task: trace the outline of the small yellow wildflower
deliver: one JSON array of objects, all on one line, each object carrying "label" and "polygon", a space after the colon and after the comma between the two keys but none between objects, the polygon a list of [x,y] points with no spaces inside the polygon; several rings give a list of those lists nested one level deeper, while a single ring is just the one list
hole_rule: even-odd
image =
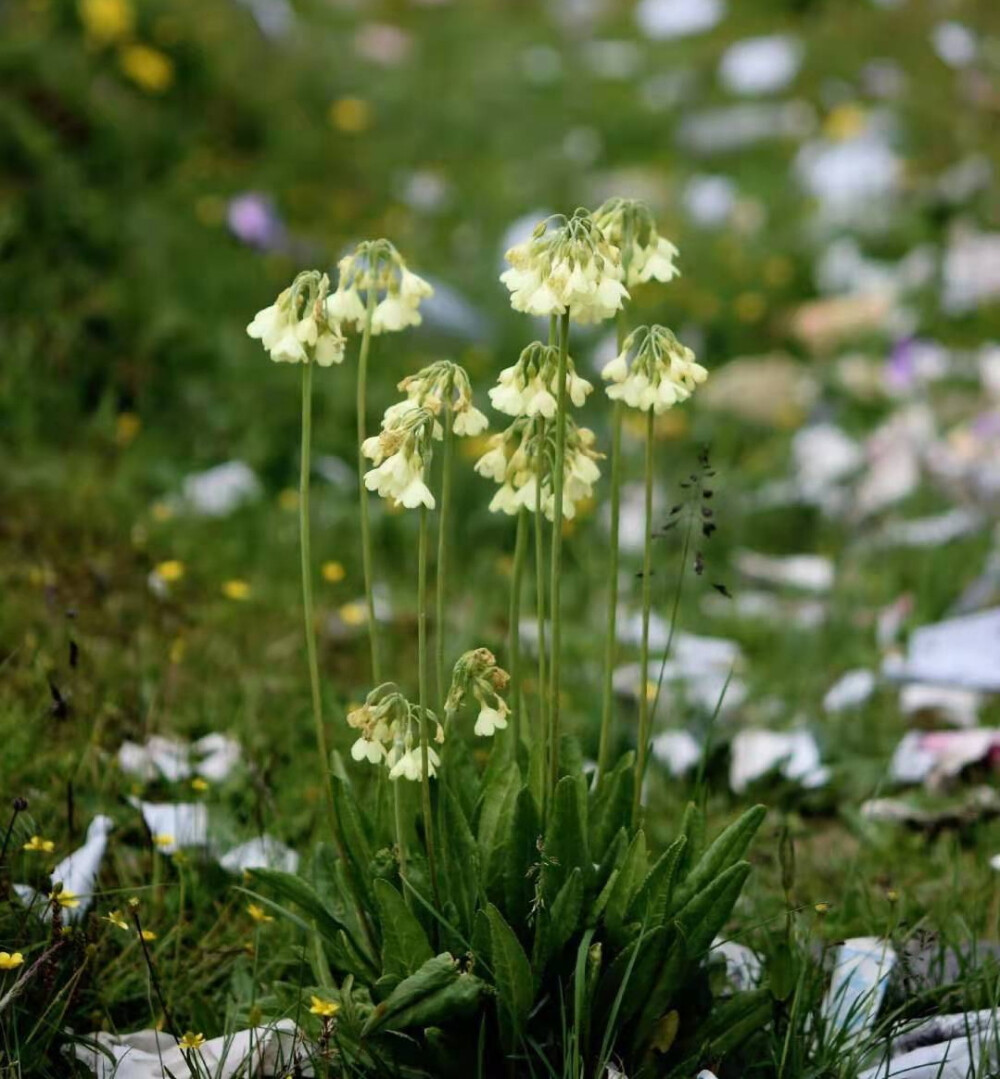
[{"label": "small yellow wildflower", "polygon": [[898,902],[899,898],[899,892],[894,889],[889,889],[886,894],[886,897],[889,903],[894,903]]},{"label": "small yellow wildflower", "polygon": [[310,1013],[325,1018],[334,1018],[340,1009],[340,1005],[335,1002],[324,1000],[316,996],[311,996],[311,1005],[309,1009]]},{"label": "small yellow wildflower", "polygon": [[154,931],[147,929],[142,929],[140,933],[141,939],[146,942],[151,942],[157,940],[157,935]]},{"label": "small yellow wildflower", "polygon": [[210,784],[204,779],[200,777],[193,777],[190,782],[191,788],[198,793],[204,793],[210,789]]},{"label": "small yellow wildflower", "polygon": [[273,917],[267,914],[262,907],[254,903],[250,903],[247,908],[247,912],[254,921],[260,923],[266,923],[273,922]]},{"label": "small yellow wildflower", "polygon": [[826,915],[829,911],[829,904],[824,902],[816,903],[814,908],[816,913],[821,916]]},{"label": "small yellow wildflower", "polygon": [[55,845],[53,841],[45,839],[37,835],[32,835],[29,840],[23,846],[23,850],[31,852],[50,853],[54,851]]},{"label": "small yellow wildflower", "polygon": [[87,36],[93,41],[99,44],[113,43],[129,37],[134,27],[134,12],[127,0],[79,0],[79,15]]},{"label": "small yellow wildflower", "polygon": [[104,919],[110,924],[122,930],[126,931],[129,929],[129,925],[124,916],[119,910],[112,910]]},{"label": "small yellow wildflower", "polygon": [[164,833],[165,834],[159,834],[154,837],[154,841],[157,846],[163,848],[173,846],[175,843],[175,838],[173,835]]},{"label": "small yellow wildflower", "polygon": [[328,561],[323,564],[322,569],[322,575],[325,581],[332,583],[338,583],[344,580],[346,573],[344,566],[340,562],[334,561]]},{"label": "small yellow wildflower", "polygon": [[178,636],[171,644],[169,652],[169,657],[171,665],[178,665],[183,660],[186,649],[186,641],[182,638]]},{"label": "small yellow wildflower", "polygon": [[48,899],[60,907],[67,909],[74,909],[80,907],[80,901],[77,894],[67,889],[63,889],[60,891],[51,893]]},{"label": "small yellow wildflower", "polygon": [[140,901],[137,896],[133,896],[128,899],[128,906],[132,909],[137,909],[140,905]]},{"label": "small yellow wildflower", "polygon": [[370,127],[372,119],[372,109],[368,102],[360,98],[354,97],[343,97],[333,102],[330,107],[329,116],[331,124],[339,131],[350,134],[358,134]]},{"label": "small yellow wildflower", "polygon": [[828,138],[838,141],[845,141],[856,137],[862,133],[867,126],[867,115],[863,107],[855,103],[845,103],[834,108],[827,117],[823,125],[823,132]]},{"label": "small yellow wildflower", "polygon": [[129,79],[142,89],[150,93],[162,93],[170,87],[174,78],[174,65],[170,57],[158,50],[144,44],[132,44],[122,49],[119,60],[122,71]]},{"label": "small yellow wildflower", "polygon": [[116,418],[115,440],[118,445],[124,447],[130,444],[138,434],[141,428],[141,421],[138,415],[132,412],[122,412]]},{"label": "small yellow wildflower", "polygon": [[178,1046],[182,1051],[196,1050],[200,1050],[205,1042],[204,1034],[187,1031],[178,1042]]},{"label": "small yellow wildflower", "polygon": [[225,596],[231,600],[240,601],[246,600],[250,596],[251,590],[250,585],[245,581],[241,579],[232,579],[225,582],[222,586],[222,590]]},{"label": "small yellow wildflower", "polygon": [[298,509],[299,501],[299,492],[292,488],[286,488],[281,491],[278,498],[279,507],[284,511],[289,512],[293,512]]},{"label": "small yellow wildflower", "polygon": [[367,611],[361,603],[353,602],[344,605],[340,608],[339,612],[341,620],[347,625],[352,626],[359,626],[364,624],[367,620]]},{"label": "small yellow wildflower", "polygon": [[173,559],[164,561],[156,565],[154,572],[163,581],[167,583],[175,583],[182,579],[185,573],[185,567],[183,562],[179,560]]},{"label": "small yellow wildflower", "polygon": [[15,969],[24,963],[24,958],[21,952],[10,953],[5,951],[0,951],[0,970],[10,970]]},{"label": "small yellow wildflower", "polygon": [[174,510],[169,503],[162,501],[156,501],[151,508],[151,514],[154,520],[160,523],[166,522],[172,518],[174,514]]}]

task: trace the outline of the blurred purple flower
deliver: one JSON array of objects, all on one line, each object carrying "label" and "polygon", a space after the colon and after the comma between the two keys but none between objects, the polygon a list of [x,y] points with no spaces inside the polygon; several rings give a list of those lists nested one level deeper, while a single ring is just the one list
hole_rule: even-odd
[{"label": "blurred purple flower", "polygon": [[904,337],[895,342],[888,359],[885,371],[886,382],[890,388],[896,391],[906,391],[912,386],[916,376],[916,339],[912,337]]},{"label": "blurred purple flower", "polygon": [[270,198],[258,192],[248,192],[231,198],[227,212],[227,223],[232,234],[243,243],[264,251],[274,250],[284,246],[287,240],[286,230]]}]

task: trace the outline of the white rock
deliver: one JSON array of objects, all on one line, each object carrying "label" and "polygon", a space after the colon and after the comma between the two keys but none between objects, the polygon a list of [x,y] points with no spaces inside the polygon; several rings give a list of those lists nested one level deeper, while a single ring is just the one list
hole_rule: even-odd
[{"label": "white rock", "polygon": [[740,992],[752,989],[759,985],[763,970],[760,958],[752,949],[735,941],[716,938],[710,952],[710,959],[720,954],[725,961],[728,980],[735,991]]},{"label": "white rock", "polygon": [[946,21],[936,25],[931,32],[931,39],[936,54],[948,65],[957,68],[966,67],[973,63],[978,53],[978,41],[975,34],[965,25],[956,21]]},{"label": "white rock", "polygon": [[182,488],[182,499],[190,510],[200,515],[212,517],[225,517],[242,504],[260,496],[260,484],[254,472],[246,463],[237,460],[228,462],[199,473],[192,474],[185,478]]},{"label": "white rock", "polygon": [[896,962],[896,954],[889,942],[873,937],[848,938],[838,949],[830,986],[822,1006],[823,1014],[832,1031],[842,1032],[850,1040],[855,1040],[872,1028],[886,991],[891,972]]},{"label": "white rock", "polygon": [[941,514],[889,523],[875,538],[876,545],[882,547],[904,547],[919,548],[936,547],[979,532],[985,523],[981,513],[960,506]]},{"label": "white rock", "polygon": [[148,803],[135,798],[129,798],[130,803],[141,812],[147,827],[161,853],[170,854],[187,847],[205,847],[208,842],[208,809],[203,803]]},{"label": "white rock", "polygon": [[704,109],[685,115],[680,124],[678,140],[683,147],[702,154],[731,152],[767,141],[804,138],[814,129],[816,122],[815,109],[809,102],[795,100],[781,103],[749,102],[729,106]]},{"label": "white rock", "polygon": [[678,778],[683,776],[693,769],[700,761],[702,756],[702,748],[691,734],[684,730],[669,730],[658,735],[652,740],[651,748],[654,758],[667,769],[671,776]]},{"label": "white rock", "polygon": [[931,718],[942,721],[954,727],[969,728],[977,724],[983,695],[971,690],[920,683],[910,683],[901,689],[899,699],[900,710],[906,718]]},{"label": "white rock", "polygon": [[787,87],[797,75],[802,63],[803,49],[800,40],[789,35],[774,34],[745,39],[730,46],[723,55],[719,67],[719,77],[724,86],[733,93],[747,95],[774,93]]},{"label": "white rock", "polygon": [[705,32],[718,24],[725,16],[725,6],[722,0],[640,0],[635,9],[635,17],[640,30],[648,37],[654,40],[663,40],[677,38]]},{"label": "white rock", "polygon": [[828,592],[833,586],[835,573],[832,561],[824,556],[806,554],[787,556],[769,556],[750,551],[738,551],[734,559],[737,570],[747,578],[771,585],[788,587],[819,594]]},{"label": "white rock", "polygon": [[941,684],[986,692],[1000,692],[1000,606],[920,628],[911,635],[903,676],[908,680]]},{"label": "white rock", "polygon": [[956,315],[968,313],[983,304],[994,300],[1000,293],[1000,232],[984,233],[970,232],[962,230],[953,236],[945,252],[942,270],[943,282],[942,305],[949,314]]},{"label": "white rock", "polygon": [[881,210],[896,190],[902,178],[902,163],[888,144],[878,135],[866,133],[846,141],[817,140],[803,145],[796,156],[795,167],[799,179],[811,195],[819,200],[823,217],[833,222],[850,223],[860,218],[867,219]]},{"label": "white rock", "polygon": [[234,873],[257,869],[276,869],[293,874],[298,871],[299,855],[289,847],[273,837],[265,834],[231,849],[219,859],[219,865],[228,871]]},{"label": "white rock", "polygon": [[[283,1019],[270,1026],[243,1030],[209,1040],[198,1051],[198,1076],[210,1075],[215,1079],[271,1079],[293,1073],[308,1076],[315,1075],[309,1059],[313,1051],[291,1019]],[[150,1029],[130,1034],[116,1035],[101,1031],[74,1043],[66,1049],[98,1079],[191,1079],[195,1076],[172,1035]]]},{"label": "white rock", "polygon": [[799,782],[803,787],[810,789],[824,785],[829,780],[829,770],[821,765],[819,748],[813,735],[807,731],[774,731],[759,729],[747,729],[737,733],[731,742],[730,787],[736,793],[742,793],[750,783],[765,776],[777,768],[786,779]]},{"label": "white rock", "polygon": [[201,777],[211,782],[220,782],[226,779],[239,764],[242,758],[241,745],[233,739],[219,733],[211,733],[194,742],[191,748],[195,756],[202,758],[194,764],[194,771]]},{"label": "white rock", "polygon": [[797,486],[805,497],[820,500],[825,498],[834,487],[857,471],[864,462],[864,453],[860,444],[833,423],[820,423],[801,428],[795,435],[792,442],[792,454],[796,475]]},{"label": "white rock", "polygon": [[112,819],[99,814],[90,823],[84,845],[73,852],[55,866],[51,874],[51,884],[62,883],[64,890],[75,893],[80,899],[80,905],[75,908],[66,908],[63,912],[63,919],[71,924],[82,919],[92,904],[98,877],[106,849],[108,837],[114,826]]},{"label": "white rock", "polygon": [[875,673],[868,669],[857,669],[846,672],[828,691],[823,700],[823,709],[828,713],[836,713],[860,707],[870,699],[875,690],[877,680]]},{"label": "white rock", "polygon": [[735,207],[738,191],[735,183],[730,177],[720,174],[706,175],[692,176],[685,186],[682,197],[683,203],[686,211],[693,221],[700,225],[710,227],[721,226],[727,223]]}]

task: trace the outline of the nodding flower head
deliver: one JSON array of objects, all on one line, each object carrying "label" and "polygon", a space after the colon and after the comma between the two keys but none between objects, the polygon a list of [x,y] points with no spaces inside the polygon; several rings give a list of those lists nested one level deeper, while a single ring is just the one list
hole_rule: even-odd
[{"label": "nodding flower head", "polygon": [[418,406],[428,409],[437,417],[446,412],[451,414],[453,433],[462,436],[478,436],[488,427],[488,417],[474,406],[471,383],[465,369],[451,361],[445,360],[432,363],[415,374],[406,377],[398,384],[398,388],[406,393],[409,401]]},{"label": "nodding flower head", "polygon": [[381,434],[366,439],[361,446],[362,454],[372,460],[374,467],[364,474],[364,482],[367,489],[376,492],[380,497],[393,500],[406,508],[425,507],[432,510],[436,502],[425,480],[432,456],[432,441],[439,428],[433,412],[408,399],[389,407],[383,416]]},{"label": "nodding flower head", "polygon": [[247,328],[248,336],[259,340],[274,362],[302,363],[315,362],[324,367],[343,362],[344,340],[339,320],[330,314],[327,303],[329,284],[327,276],[316,271],[304,271],[298,275],[292,285],[281,293],[275,303],[259,311]]},{"label": "nodding flower head", "polygon": [[515,310],[538,316],[562,315],[568,313],[571,319],[582,324],[594,323],[613,317],[622,307],[629,294],[623,282],[624,275],[620,250],[607,238],[587,209],[577,209],[571,217],[559,215],[539,223],[528,240],[511,248],[505,255],[510,267],[500,278],[511,293],[511,305]]},{"label": "nodding flower head", "polygon": [[610,198],[594,212],[594,219],[608,240],[620,250],[625,274],[625,284],[630,287],[651,281],[668,282],[680,274],[675,262],[679,250],[668,240],[659,235],[652,213],[644,202],[632,199]]},{"label": "nodding flower head", "polygon": [[399,331],[421,323],[420,302],[433,294],[433,288],[428,282],[408,269],[404,260],[391,242],[384,239],[361,242],[353,252],[340,260],[337,289],[326,300],[327,311],[331,318],[363,331],[371,310],[371,333],[376,334]]},{"label": "nodding flower head", "polygon": [[[532,418],[520,416],[504,431],[491,437],[487,452],[474,465],[478,473],[500,485],[489,506],[491,511],[515,515],[522,509],[534,513],[539,506],[548,520],[553,521],[555,516],[555,420],[538,416]],[[577,425],[571,416],[567,416],[565,449],[563,461],[563,518],[574,518],[579,503],[591,497],[600,472],[597,461],[603,456],[594,449],[595,437],[591,430]]]},{"label": "nodding flower head", "polygon": [[459,710],[471,695],[480,708],[474,726],[474,732],[477,736],[488,737],[507,727],[507,718],[510,712],[509,706],[500,694],[509,687],[510,675],[497,665],[495,655],[488,649],[482,647],[464,653],[455,664],[451,686],[445,704],[446,712],[450,714]]},{"label": "nodding flower head", "polygon": [[620,354],[603,368],[602,377],[611,383],[606,390],[609,398],[622,401],[630,407],[659,414],[690,397],[695,388],[707,379],[708,371],[695,360],[693,351],[679,342],[673,333],[664,326],[639,327],[627,336]]},{"label": "nodding flower head", "polygon": [[[549,419],[556,415],[559,389],[558,382],[559,349],[554,346],[535,341],[523,350],[517,362],[500,373],[497,385],[489,390],[490,400],[496,410],[508,415],[533,417],[539,415]],[[581,408],[592,389],[592,384],[577,375],[572,359],[566,358],[566,392],[573,405]]]},{"label": "nodding flower head", "polygon": [[[422,779],[422,751],[420,743],[420,709],[406,699],[394,683],[384,683],[370,692],[364,704],[350,711],[346,717],[348,725],[360,733],[351,750],[351,756],[358,762],[365,761],[386,767],[391,779],[405,778],[411,780]],[[428,745],[428,775],[433,778],[440,763],[439,754]],[[434,713],[428,713],[429,724],[435,729],[434,741],[440,745],[444,740],[444,732]]]}]

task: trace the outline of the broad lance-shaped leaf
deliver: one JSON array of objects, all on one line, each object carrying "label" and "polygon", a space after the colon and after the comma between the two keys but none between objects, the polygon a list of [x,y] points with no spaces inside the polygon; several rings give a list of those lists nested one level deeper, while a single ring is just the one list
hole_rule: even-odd
[{"label": "broad lance-shaped leaf", "polygon": [[510,764],[485,786],[479,818],[477,841],[479,847],[483,889],[488,896],[502,901],[503,875],[505,860],[504,840],[510,829],[510,822],[521,786],[520,774],[515,764]]},{"label": "broad lance-shaped leaf", "polygon": [[458,922],[458,929],[467,937],[471,930],[472,920],[479,894],[479,852],[458,798],[447,784],[440,789],[439,808],[439,838],[443,876],[446,886],[446,893],[454,904]]},{"label": "broad lance-shaped leaf", "polygon": [[546,874],[546,902],[551,902],[574,868],[581,868],[586,884],[593,871],[588,849],[587,830],[587,802],[585,782],[582,776],[564,776],[556,786],[549,824],[545,834],[545,855],[551,863]]},{"label": "broad lance-shaped leaf", "polygon": [[[671,933],[665,927],[659,927],[648,933],[642,934],[618,954],[614,961],[599,978],[595,1002],[595,1025],[592,1029],[598,1034],[606,1029],[607,1023],[614,1022],[618,1028],[635,1014],[647,999],[657,977]],[[624,988],[616,1015],[615,1004],[624,983]]]},{"label": "broad lance-shaped leaf", "polygon": [[422,926],[407,906],[403,898],[395,888],[385,880],[375,880],[374,888],[382,934],[382,975],[391,975],[402,979],[416,972],[425,962],[433,957],[432,949]]},{"label": "broad lance-shaped leaf", "polygon": [[539,932],[535,936],[534,966],[537,974],[541,975],[550,959],[557,956],[569,941],[578,926],[583,905],[584,891],[582,871],[577,867],[559,892],[551,906],[542,912]]},{"label": "broad lance-shaped leaf", "polygon": [[369,907],[374,906],[374,897],[371,888],[371,874],[370,869],[373,853],[365,823],[358,809],[358,799],[347,783],[337,776],[332,776],[331,781],[335,813],[346,856],[350,863],[348,871],[367,901]]},{"label": "broad lance-shaped leaf", "polygon": [[479,978],[461,971],[458,961],[448,953],[442,953],[424,963],[417,972],[402,981],[385,1001],[377,1005],[362,1028],[362,1036],[368,1036],[380,1030],[401,1030],[413,1027],[423,1027],[459,1018],[475,1009],[485,986]]},{"label": "broad lance-shaped leaf", "polygon": [[536,876],[530,872],[539,857],[537,847],[540,826],[533,796],[528,787],[523,787],[519,793],[504,842],[505,854],[503,881],[503,903],[508,918],[513,925],[526,926],[535,888]]},{"label": "broad lance-shaped leaf", "polygon": [[750,871],[749,863],[742,862],[731,867],[691,900],[675,919],[677,935],[644,1006],[638,1029],[639,1042],[643,1044],[657,1021],[673,1003],[686,978],[686,973],[691,964],[699,962],[707,953],[712,941],[728,919]]},{"label": "broad lance-shaped leaf", "polygon": [[626,916],[633,898],[648,872],[648,862],[644,832],[640,829],[636,833],[619,869],[604,912],[604,919],[610,939],[619,947],[624,944],[626,937]]},{"label": "broad lance-shaped leaf", "polygon": [[682,818],[679,834],[685,836],[687,841],[683,857],[678,868],[678,879],[683,879],[687,874],[693,865],[697,863],[704,851],[706,836],[706,824],[705,815],[697,804],[693,802],[689,802],[686,807]]},{"label": "broad lance-shaped leaf", "polygon": [[490,904],[487,910],[491,933],[491,950],[494,979],[497,989],[498,1011],[502,1039],[508,1052],[516,1050],[524,1031],[524,1027],[534,1001],[534,984],[530,963],[516,936],[496,907]]},{"label": "broad lance-shaped leaf", "polygon": [[670,911],[679,911],[697,894],[743,857],[766,814],[765,806],[758,805],[746,811],[720,834],[691,870],[689,874],[675,890],[670,906]]},{"label": "broad lance-shaped leaf", "polygon": [[634,753],[630,751],[624,755],[610,772],[601,777],[591,799],[589,813],[589,839],[591,856],[596,860],[603,860],[609,846],[620,829],[630,824],[634,784]]},{"label": "broad lance-shaped leaf", "polygon": [[627,830],[623,826],[615,835],[604,854],[600,863],[594,871],[594,878],[590,883],[592,890],[599,892],[604,889],[612,873],[619,865],[629,845],[629,838]]},{"label": "broad lance-shaped leaf", "polygon": [[737,993],[729,1000],[717,1003],[706,1019],[685,1038],[682,1031],[683,1046],[680,1050],[680,1061],[670,1073],[670,1079],[687,1079],[703,1059],[721,1059],[737,1048],[753,1034],[770,1022],[773,1016],[773,998],[767,989],[759,989]]},{"label": "broad lance-shaped leaf", "polygon": [[664,920],[679,862],[686,846],[687,837],[682,835],[664,852],[650,870],[635,894],[625,918],[626,923],[645,921],[648,926],[660,925]]}]

